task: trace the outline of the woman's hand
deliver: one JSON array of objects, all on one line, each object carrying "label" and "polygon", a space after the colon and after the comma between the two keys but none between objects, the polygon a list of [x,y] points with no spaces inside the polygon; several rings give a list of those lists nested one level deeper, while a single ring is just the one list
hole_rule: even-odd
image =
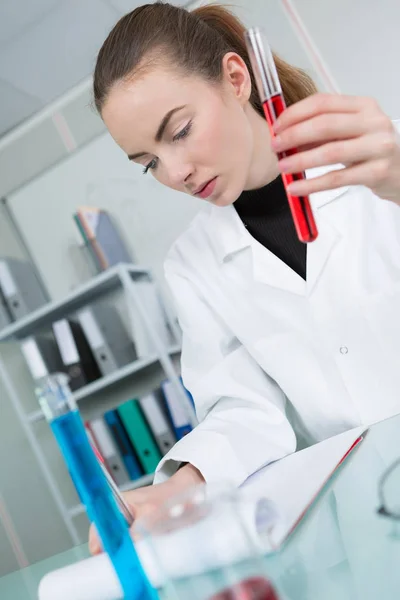
[{"label": "woman's hand", "polygon": [[[188,463],[176,472],[170,479],[163,483],[130,491],[123,494],[125,500],[130,507],[135,519],[139,518],[148,514],[159,507],[164,501],[173,496],[196,484],[204,482],[204,479],[198,470]],[[101,544],[94,525],[92,523],[89,533],[89,549],[92,554],[99,554],[102,550]]]},{"label": "woman's hand", "polygon": [[345,169],[335,170],[319,177],[294,182],[289,188],[294,195],[306,195],[316,192],[348,185],[365,185],[382,198],[395,201],[400,204],[400,144],[399,137],[389,117],[385,115],[375,100],[370,98],[330,94],[315,94],[291,106],[281,114],[275,125],[276,138],[272,139],[272,147],[277,153],[294,148],[298,148],[298,153],[284,158],[279,161],[280,170],[285,173],[293,173],[316,167],[340,163],[345,165]]}]

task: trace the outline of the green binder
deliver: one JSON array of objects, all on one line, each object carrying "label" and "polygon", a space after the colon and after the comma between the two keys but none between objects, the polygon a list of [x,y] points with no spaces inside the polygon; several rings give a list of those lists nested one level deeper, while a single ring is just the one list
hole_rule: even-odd
[{"label": "green binder", "polygon": [[130,400],[122,405],[117,409],[126,430],[137,455],[143,467],[145,473],[149,474],[154,473],[155,469],[162,457],[140,408],[138,400]]}]

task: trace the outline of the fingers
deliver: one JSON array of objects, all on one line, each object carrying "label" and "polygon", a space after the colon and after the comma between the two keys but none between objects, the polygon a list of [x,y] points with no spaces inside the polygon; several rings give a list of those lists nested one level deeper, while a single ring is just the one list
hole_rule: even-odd
[{"label": "fingers", "polygon": [[319,114],[332,113],[354,113],[358,111],[369,102],[374,102],[367,98],[335,94],[324,94],[318,93],[310,96],[292,105],[280,115],[275,124],[274,129],[276,133],[280,132],[296,123],[301,122]]},{"label": "fingers", "polygon": [[290,193],[297,196],[303,196],[325,190],[334,189],[350,185],[365,185],[368,187],[373,188],[378,185],[386,175],[386,161],[382,159],[362,163],[346,168],[335,170],[318,177],[292,183],[287,188]]},{"label": "fingers", "polygon": [[341,163],[349,165],[373,159],[376,155],[377,149],[381,146],[384,148],[386,141],[380,134],[371,134],[366,136],[347,140],[334,141],[318,146],[314,147],[307,151],[298,152],[279,161],[279,167],[282,173],[294,173],[317,167],[334,164]]},{"label": "fingers", "polygon": [[272,147],[275,152],[280,153],[295,148],[300,148],[306,145],[314,145],[336,140],[344,140],[360,136],[367,131],[367,123],[360,119],[355,119],[353,115],[344,113],[342,114],[332,113],[334,114],[322,114],[292,126],[288,128],[271,140]]},{"label": "fingers", "polygon": [[98,535],[95,526],[91,524],[89,532],[89,541],[88,539],[89,550],[92,555],[100,554],[102,552],[102,548],[99,536]]}]

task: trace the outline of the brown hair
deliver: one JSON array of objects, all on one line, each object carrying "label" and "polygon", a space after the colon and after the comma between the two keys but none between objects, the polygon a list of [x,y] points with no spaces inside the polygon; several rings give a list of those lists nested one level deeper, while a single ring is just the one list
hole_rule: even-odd
[{"label": "brown hair", "polygon": [[[121,81],[125,81],[156,64],[168,57],[173,65],[177,65],[184,73],[197,74],[211,81],[219,81],[222,76],[222,59],[226,53],[232,51],[240,55],[245,62],[251,76],[252,83],[251,104],[259,113],[263,114],[244,38],[245,27],[238,18],[221,5],[208,5],[190,11],[160,1],[140,6],[120,19],[109,34],[98,54],[94,75],[94,98],[97,109],[101,113],[112,86]],[[290,105],[316,92],[316,88],[311,78],[302,70],[289,64],[275,54],[274,56],[286,103]]]}]

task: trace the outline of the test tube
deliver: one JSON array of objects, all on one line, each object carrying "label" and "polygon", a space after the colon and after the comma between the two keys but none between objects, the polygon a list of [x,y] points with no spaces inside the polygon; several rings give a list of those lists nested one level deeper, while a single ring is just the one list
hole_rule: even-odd
[{"label": "test tube", "polygon": [[89,442],[80,414],[68,385],[68,377],[64,374],[54,374],[43,379],[36,392],[42,410],[53,432],[81,500],[84,504],[89,518],[95,525],[105,550],[108,554],[118,577],[126,600],[156,600],[158,596],[155,590],[151,587],[137,555],[125,518],[118,507],[115,497]]},{"label": "test tube", "polygon": [[[271,138],[275,135],[273,126],[278,117],[286,108],[281,86],[271,50],[264,34],[259,28],[251,28],[245,32],[245,39],[248,52],[257,86],[258,91],[266,119],[270,128]],[[295,196],[287,190],[287,186],[294,181],[305,179],[305,174],[301,172],[290,174],[283,173],[282,177],[298,238],[305,243],[314,241],[317,237],[318,233],[309,198],[308,196]],[[279,159],[295,154],[299,151],[295,148],[277,154]]]}]

